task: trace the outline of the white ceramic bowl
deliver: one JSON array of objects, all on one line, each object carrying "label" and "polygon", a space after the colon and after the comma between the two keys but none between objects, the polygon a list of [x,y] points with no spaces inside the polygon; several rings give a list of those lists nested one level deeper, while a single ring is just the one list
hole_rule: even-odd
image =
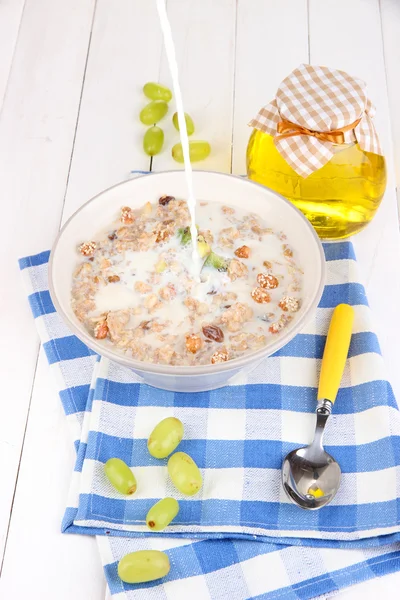
[{"label": "white ceramic bowl", "polygon": [[78,261],[76,249],[79,243],[92,237],[111,223],[122,206],[127,205],[137,209],[147,201],[156,202],[160,196],[166,194],[181,198],[187,198],[187,190],[183,171],[169,171],[140,177],[121,183],[104,191],[83,205],[66,223],[57,237],[51,253],[49,268],[49,281],[51,297],[58,311],[72,332],[94,351],[136,372],[149,385],[172,391],[203,391],[221,387],[240,372],[251,370],[265,357],[270,355],[289,342],[313,316],[323,291],[325,276],[325,261],[322,246],[313,228],[302,214],[290,202],[267,188],[240,177],[213,172],[197,171],[193,173],[196,198],[236,206],[258,214],[274,229],[284,231],[295,250],[299,263],[304,271],[302,306],[296,316],[280,335],[274,336],[264,348],[225,363],[192,367],[161,365],[141,362],[120,354],[104,343],[91,337],[75,316],[71,308],[71,285],[73,273]]}]

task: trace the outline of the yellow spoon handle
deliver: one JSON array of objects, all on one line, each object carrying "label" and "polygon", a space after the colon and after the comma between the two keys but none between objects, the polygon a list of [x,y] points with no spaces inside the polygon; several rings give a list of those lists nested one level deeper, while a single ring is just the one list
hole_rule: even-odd
[{"label": "yellow spoon handle", "polygon": [[344,304],[340,304],[334,310],[330,324],[327,338],[322,361],[318,392],[318,400],[327,399],[333,403],[335,401],[342,377],[349,349],[354,318],[354,310],[350,305]]}]

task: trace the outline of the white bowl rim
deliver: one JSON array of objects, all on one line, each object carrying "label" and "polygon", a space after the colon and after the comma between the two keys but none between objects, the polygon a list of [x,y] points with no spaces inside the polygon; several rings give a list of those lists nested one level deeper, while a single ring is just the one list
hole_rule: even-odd
[{"label": "white bowl rim", "polygon": [[52,301],[57,311],[73,334],[75,335],[96,353],[136,371],[173,376],[204,375],[239,369],[252,362],[256,362],[275,353],[284,346],[300,332],[315,313],[325,287],[326,271],[326,262],[322,244],[314,228],[302,212],[283,196],[270,188],[242,176],[206,170],[196,169],[194,173],[204,173],[238,179],[247,184],[256,186],[273,194],[300,215],[315,241],[319,252],[321,275],[318,287],[307,311],[290,327],[273,342],[256,351],[247,353],[241,357],[221,363],[193,366],[165,365],[136,360],[114,351],[98,342],[83,329],[81,330],[69,317],[63,310],[56,296],[53,278],[53,259],[59,240],[71,221],[88,205],[96,201],[98,197],[118,187],[139,179],[170,173],[184,173],[183,169],[172,169],[156,172],[151,172],[119,182],[101,191],[79,207],[68,219],[58,233],[50,253],[48,272],[49,291]]}]

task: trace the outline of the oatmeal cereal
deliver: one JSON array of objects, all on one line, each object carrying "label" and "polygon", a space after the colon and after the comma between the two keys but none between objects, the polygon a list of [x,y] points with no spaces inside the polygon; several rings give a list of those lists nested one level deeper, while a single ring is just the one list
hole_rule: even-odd
[{"label": "oatmeal cereal", "polygon": [[77,264],[72,281],[71,302],[74,313],[93,337],[118,352],[139,361],[175,366],[217,365],[262,348],[284,329],[300,309],[303,280],[301,266],[297,262],[296,252],[283,232],[273,230],[257,215],[235,208],[210,202],[199,202],[196,209],[197,237],[196,241],[202,264],[199,283],[193,278],[192,245],[189,209],[184,200],[165,194],[136,210],[124,205],[107,229],[79,245],[77,255]]},{"label": "oatmeal cereal", "polygon": [[235,281],[237,278],[244,277],[248,274],[248,269],[246,265],[240,261],[236,259],[232,259],[229,263],[227,271],[231,281]]},{"label": "oatmeal cereal", "polygon": [[273,323],[269,328],[269,332],[273,334],[277,334],[278,333],[291,321],[292,317],[282,314],[277,322]]}]

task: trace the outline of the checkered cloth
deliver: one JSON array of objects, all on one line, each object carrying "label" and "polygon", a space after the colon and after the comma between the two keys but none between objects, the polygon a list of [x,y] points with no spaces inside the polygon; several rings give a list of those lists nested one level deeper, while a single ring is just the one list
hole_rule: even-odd
[{"label": "checkered cloth", "polygon": [[328,68],[303,64],[292,72],[279,86],[275,97],[269,104],[262,108],[254,119],[249,122],[250,126],[275,137],[275,144],[279,152],[298,174],[305,177],[326,164],[334,155],[334,144],[317,138],[312,135],[298,135],[281,139],[277,134],[278,122],[287,121],[314,132],[331,132],[345,127],[361,119],[357,126],[344,134],[346,143],[357,141],[362,150],[382,155],[382,149],[372,120],[376,111],[366,94],[366,84],[344,72]]},{"label": "checkered cloth", "polygon": [[[98,357],[68,331],[53,307],[47,287],[48,252],[19,261],[29,292],[29,300],[68,420],[73,428],[77,450],[77,460],[63,526],[63,531],[98,535],[98,542],[110,590],[117,600],[178,600],[189,597],[217,600],[303,599],[326,595],[351,584],[400,569],[400,420],[392,390],[385,378],[378,342],[370,326],[368,306],[363,287],[358,283],[352,244],[347,243],[325,244],[329,279],[314,321],[290,343],[246,377],[221,390],[195,394],[165,392],[141,384],[133,373]],[[343,383],[325,434],[326,449],[339,461],[343,472],[342,486],[332,504],[317,512],[303,511],[288,502],[280,486],[280,468],[284,455],[296,446],[309,442],[313,435],[317,374],[332,308],[343,301],[354,305],[356,314],[354,331]],[[146,438],[156,422],[173,413],[185,423],[185,438],[179,448],[191,454],[203,471],[204,485],[202,493],[189,499],[179,496],[169,485],[164,461],[154,460],[146,451]],[[165,580],[137,586],[122,583],[117,576],[117,562],[125,553],[144,548],[162,549],[168,553],[172,568]],[[126,500],[113,491],[103,475],[103,463],[112,456],[120,456],[134,469],[139,485],[135,496]],[[143,523],[149,505],[167,493],[179,498],[181,510],[173,525],[164,533],[149,535]]]}]

